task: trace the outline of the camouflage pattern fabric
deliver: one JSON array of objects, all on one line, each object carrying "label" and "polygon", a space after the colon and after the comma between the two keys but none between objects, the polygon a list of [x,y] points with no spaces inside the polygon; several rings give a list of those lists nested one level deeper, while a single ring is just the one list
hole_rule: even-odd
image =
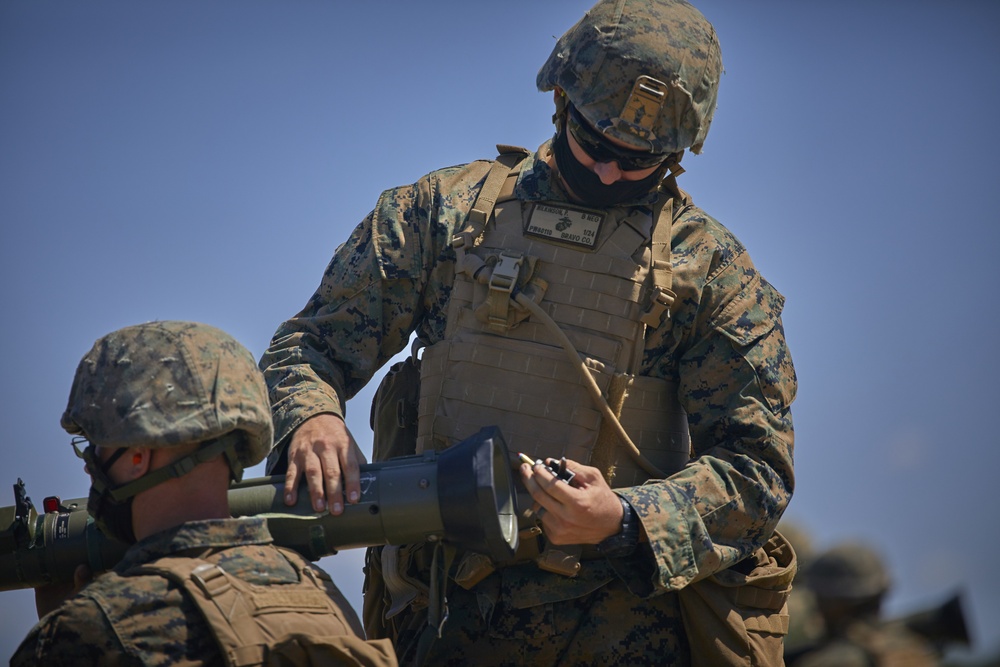
[{"label": "camouflage pattern fabric", "polygon": [[82,434],[94,445],[111,448],[138,446],[160,447],[211,440],[237,429],[245,433],[247,442],[237,453],[243,466],[257,465],[265,456],[272,445],[272,430],[265,387],[250,352],[227,333],[207,324],[179,321],[157,321],[122,328],[99,339],[78,366],[61,424],[70,434]]},{"label": "camouflage pattern fabric", "polygon": [[[56,610],[42,618],[25,639],[11,660],[12,667],[32,665],[182,665],[187,666],[224,664],[209,627],[195,605],[177,586],[161,576],[128,574],[134,569],[167,556],[197,555],[220,566],[229,573],[254,584],[277,585],[298,581],[295,570],[274,546],[264,518],[244,518],[195,521],[153,535],[133,545],[115,569],[98,577]],[[333,583],[328,583],[328,591],[339,611],[342,634],[364,635],[359,620],[347,601]]]},{"label": "camouflage pattern fabric", "polygon": [[[571,666],[649,665],[678,666],[689,664],[689,650],[676,594],[667,594],[644,600],[631,592],[623,579],[616,578],[610,564],[603,561],[588,561],[583,565],[588,572],[581,581],[562,579],[567,600],[555,600],[537,604],[531,599],[550,580],[533,564],[513,566],[489,577],[469,592],[454,585],[448,594],[449,617],[441,639],[435,640],[422,664],[487,667],[515,667],[520,665]],[[426,623],[426,613],[410,614],[402,628],[399,644],[400,664],[410,664],[411,655],[402,653],[419,635]]]},{"label": "camouflage pattern fabric", "polygon": [[[535,79],[540,92],[560,87],[589,122],[605,134],[636,149],[656,153],[672,153],[689,148],[695,155],[701,152],[716,106],[719,81],[723,70],[720,47],[714,28],[697,9],[682,0],[621,0],[598,2],[560,38]],[[633,93],[634,82],[640,82],[663,96],[662,102]]]},{"label": "camouflage pattern fabric", "polygon": [[[724,226],[694,206],[674,223],[672,254],[676,299],[670,322],[647,331],[640,374],[678,381],[681,402],[688,415],[695,462],[667,480],[616,490],[633,505],[650,540],[642,598],[672,591],[746,558],[769,538],[793,491],[793,428],[789,409],[796,393],[796,379],[780,319],[784,298],[757,272],[744,247]],[[482,161],[432,172],[413,185],[384,191],[375,209],[336,252],[316,292],[298,315],[281,325],[260,362],[270,392],[277,442],[268,459],[269,470],[280,464],[290,433],[307,418],[322,413],[344,414],[344,406],[391,357],[406,346],[412,331],[431,344],[443,339],[455,258],[450,242],[456,228],[463,224],[490,165]],[[567,201],[544,158],[552,151],[549,141],[521,164],[514,194],[523,201]],[[629,204],[648,207],[656,194]],[[617,626],[620,637],[631,636],[628,626]],[[662,641],[655,633],[645,639],[652,645]],[[667,623],[661,633],[675,632]]]}]

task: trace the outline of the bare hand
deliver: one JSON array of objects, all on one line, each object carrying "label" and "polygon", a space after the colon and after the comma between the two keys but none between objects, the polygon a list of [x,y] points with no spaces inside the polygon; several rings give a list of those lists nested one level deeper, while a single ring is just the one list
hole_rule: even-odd
[{"label": "bare hand", "polygon": [[521,464],[520,470],[525,486],[536,503],[545,510],[542,514],[542,526],[547,539],[554,544],[597,544],[606,538],[619,533],[623,514],[621,503],[597,468],[568,461],[567,468],[576,473],[571,485],[558,479],[542,465]]},{"label": "bare hand", "polygon": [[48,613],[59,607],[64,600],[76,594],[93,579],[93,574],[89,567],[81,564],[75,569],[73,582],[51,584],[35,588],[35,596],[36,612],[39,619]]},{"label": "bare hand", "polygon": [[300,425],[293,434],[287,451],[288,461],[284,491],[286,505],[296,505],[298,486],[302,477],[306,479],[313,509],[319,513],[329,506],[331,515],[342,514],[345,494],[349,503],[354,504],[360,498],[359,465],[366,462],[366,458],[341,418],[332,414],[325,413],[313,416]]}]

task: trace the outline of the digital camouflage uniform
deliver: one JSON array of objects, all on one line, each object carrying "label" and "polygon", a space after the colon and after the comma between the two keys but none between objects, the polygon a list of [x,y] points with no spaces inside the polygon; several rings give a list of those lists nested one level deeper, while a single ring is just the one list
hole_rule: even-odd
[{"label": "digital camouflage uniform", "polygon": [[[137,519],[127,502],[169,478],[179,482],[203,463],[225,460],[233,477],[240,478],[243,466],[259,464],[271,446],[273,430],[264,381],[249,350],[223,331],[197,322],[165,321],[130,326],[101,337],[79,363],[61,426],[91,444],[81,454],[93,481],[87,510],[101,530],[131,545],[114,569],[99,576],[38,621],[11,660],[11,665],[250,665],[277,658],[285,647],[294,652],[316,639],[314,632],[319,627],[332,644],[366,658],[344,664],[397,664],[386,642],[366,644],[359,618],[327,575],[293,553],[274,546],[264,518],[210,518],[182,508],[192,519],[135,541],[134,525],[150,526],[156,506]],[[130,447],[165,448],[189,444],[199,446],[124,483],[109,474],[113,461]],[[181,485],[161,496],[168,502],[187,488]],[[227,488],[224,476],[206,477],[220,484],[223,495]],[[96,447],[114,450],[106,460],[97,455]]]},{"label": "digital camouflage uniform", "polygon": [[[589,561],[576,579],[566,579],[525,566],[504,569],[467,594],[460,589],[449,593],[450,618],[427,663],[438,664],[450,651],[460,663],[474,654],[476,664],[511,664],[538,659],[542,650],[565,664],[596,663],[655,659],[662,664],[688,664],[675,590],[744,559],[768,539],[793,490],[791,406],[797,383],[779,318],[784,298],[759,275],[742,244],[722,225],[694,206],[674,222],[672,254],[676,300],[669,325],[648,329],[640,374],[678,380],[681,405],[687,411],[695,462],[667,480],[616,490],[634,506],[650,542],[627,562]],[[313,297],[297,316],[281,325],[261,361],[269,387],[277,438],[268,463],[270,469],[281,462],[290,433],[309,417],[322,413],[344,414],[344,403],[361,389],[388,359],[405,347],[412,331],[431,344],[442,339],[455,264],[450,239],[465,219],[491,164],[477,162],[434,172],[412,185],[386,191],[373,211],[337,251]],[[551,149],[548,142],[522,162],[514,194],[523,201],[566,201],[542,155]],[[540,600],[576,597],[573,602],[531,604]],[[649,206],[655,194],[634,205]]]},{"label": "digital camouflage uniform", "polygon": [[[297,572],[274,546],[264,518],[239,518],[189,522],[151,536],[133,545],[115,568],[95,579],[59,608],[42,618],[23,642],[11,661],[12,667],[32,665],[224,665],[218,645],[196,604],[175,584],[156,574],[136,574],[134,570],[168,556],[197,556],[222,567],[228,573],[256,585],[278,585],[298,582]],[[363,636],[361,625],[350,605],[327,576],[327,590],[338,609],[331,629],[339,624],[340,634]]]},{"label": "digital camouflage uniform", "polygon": [[[676,473],[644,484],[614,476],[612,486],[633,507],[648,538],[630,557],[610,559],[583,551],[580,572],[572,577],[545,571],[518,556],[478,582],[462,576],[447,591],[449,618],[426,658],[427,664],[720,664],[734,645],[732,664],[750,664],[747,646],[767,643],[767,661],[780,662],[780,642],[755,638],[764,634],[780,637],[788,628],[783,612],[795,556],[771,536],[793,490],[791,406],[797,383],[780,321],[783,297],[757,273],[744,247],[727,229],[695,206],[679,206],[669,237],[673,301],[669,319],[640,317],[630,300],[626,315],[604,310],[605,297],[625,294],[595,267],[614,257],[614,278],[653,274],[656,289],[663,270],[648,271],[658,235],[639,250],[608,242],[583,248],[549,247],[530,257],[549,288],[524,324],[505,323],[493,306],[505,306],[503,299],[489,299],[490,352],[463,331],[467,277],[487,276],[465,262],[470,253],[504,251],[503,237],[520,253],[524,235],[496,210],[533,215],[545,201],[562,211],[574,208],[561,184],[568,183],[588,209],[616,208],[612,220],[656,219],[656,182],[686,149],[700,153],[714,112],[722,67],[719,43],[708,19],[682,0],[600,0],[558,42],[535,80],[540,91],[555,91],[557,136],[514,167],[513,200],[507,198],[507,180],[491,220],[477,200],[481,191],[497,196],[485,183],[491,164],[488,160],[435,171],[414,184],[384,191],[374,210],[336,252],[315,294],[298,315],[280,326],[260,363],[268,384],[277,437],[267,465],[281,470],[290,434],[308,418],[323,413],[344,414],[345,405],[414,334],[427,346],[422,362],[417,448],[451,444],[463,435],[445,424],[459,419],[456,395],[476,396],[463,403],[501,418],[503,401],[545,412],[549,403],[533,404],[537,390],[510,386],[534,384],[528,374],[518,383],[510,351],[531,363],[563,354],[548,328],[529,341],[546,313],[569,335],[601,346],[601,322],[649,325],[609,341],[637,341],[639,352],[613,368],[616,378],[637,375],[673,383],[687,417],[693,460]],[[568,137],[571,119],[577,131],[597,137],[580,147],[598,163],[620,162],[635,172],[659,164],[643,181],[601,183],[596,171],[573,156]],[[390,620],[402,661],[428,615],[409,608]],[[761,556],[765,542],[784,579],[781,590],[761,585],[740,596],[740,582],[771,570]],[[554,427],[554,446],[577,446],[597,458],[604,434],[572,441]],[[462,371],[479,355],[505,374],[503,383]],[[561,416],[549,423],[576,427],[572,415],[594,407],[552,399]],[[378,635],[380,618],[371,616],[366,598],[366,624]],[[369,579],[379,580],[379,559],[369,559]],[[485,234],[465,232],[486,214]],[[560,451],[530,447],[533,456],[560,456]],[[581,358],[601,356],[574,348],[573,368]],[[501,256],[489,274],[507,276]],[[463,359],[439,354],[454,343]],[[720,641],[718,631],[734,630],[735,641]],[[559,269],[586,268],[561,281]],[[576,323],[558,318],[585,309]],[[649,299],[650,281],[636,281]]]}]

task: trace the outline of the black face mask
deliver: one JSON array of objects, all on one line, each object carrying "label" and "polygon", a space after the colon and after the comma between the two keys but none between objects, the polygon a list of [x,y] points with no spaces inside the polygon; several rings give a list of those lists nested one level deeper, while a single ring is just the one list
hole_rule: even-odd
[{"label": "black face mask", "polygon": [[137,541],[132,527],[132,503],[134,495],[117,502],[110,495],[110,489],[106,486],[98,489],[99,485],[92,484],[89,495],[87,509],[89,514],[93,517],[98,529],[107,536],[126,544],[132,544]]},{"label": "black face mask", "polygon": [[652,192],[659,184],[666,170],[665,164],[648,176],[638,181],[628,181],[620,180],[609,185],[602,183],[598,175],[578,161],[570,149],[565,126],[557,132],[553,145],[554,154],[560,175],[575,196],[584,204],[596,208],[611,208],[623,202],[638,199]]},{"label": "black face mask", "polygon": [[127,544],[134,544],[136,540],[132,524],[132,496],[116,501],[111,494],[115,487],[107,472],[127,449],[121,447],[104,462],[100,461],[93,446],[88,446],[86,450],[80,451],[74,443],[77,454],[86,461],[92,481],[89,493],[87,509],[99,530],[107,536]]}]

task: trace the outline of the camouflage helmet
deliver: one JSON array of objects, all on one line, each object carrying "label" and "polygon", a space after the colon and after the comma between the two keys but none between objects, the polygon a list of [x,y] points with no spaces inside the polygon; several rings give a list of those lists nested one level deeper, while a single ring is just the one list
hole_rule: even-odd
[{"label": "camouflage helmet", "polygon": [[854,600],[860,600],[877,597],[886,592],[890,586],[889,574],[880,555],[870,547],[862,543],[850,542],[834,547],[818,556],[806,570],[806,580],[809,587],[820,597]]},{"label": "camouflage helmet", "polygon": [[79,363],[61,424],[69,434],[82,435],[94,445],[111,448],[139,446],[163,447],[211,440],[235,431],[242,431],[246,437],[235,453],[244,468],[261,462],[272,445],[273,428],[265,384],[250,352],[227,333],[205,324],[177,321],[159,321],[127,327],[101,337]]},{"label": "camouflage helmet", "polygon": [[694,153],[700,153],[715,110],[722,67],[720,46],[713,27],[698,10],[682,0],[601,0],[561,37],[537,76],[536,85],[541,92],[560,88],[580,113],[598,130],[638,150],[667,154],[689,149]]}]

